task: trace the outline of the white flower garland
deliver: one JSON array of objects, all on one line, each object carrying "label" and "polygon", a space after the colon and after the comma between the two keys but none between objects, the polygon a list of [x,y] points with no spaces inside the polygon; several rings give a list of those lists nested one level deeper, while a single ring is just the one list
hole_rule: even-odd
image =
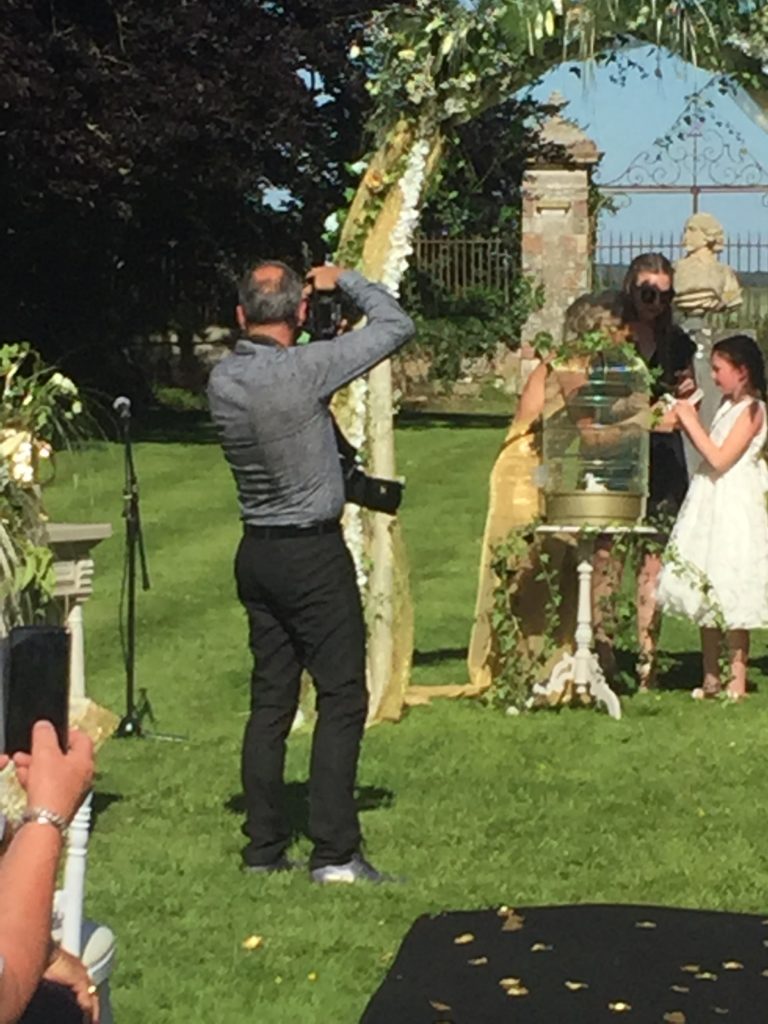
[{"label": "white flower garland", "polygon": [[[359,591],[364,595],[367,589],[368,575],[364,562],[365,540],[362,513],[362,508],[356,505],[347,505],[344,517],[344,537],[353,558]],[[365,442],[368,387],[366,378],[362,377],[353,381],[348,387],[348,407],[350,414],[346,427],[346,433],[349,441],[358,451]]]},{"label": "white flower garland", "polygon": [[[408,260],[413,251],[413,237],[418,224],[420,200],[426,169],[426,163],[430,148],[428,141],[422,138],[416,141],[410,151],[405,171],[398,184],[403,198],[400,214],[391,235],[390,248],[382,274],[381,282],[396,298],[399,293],[400,283],[408,265]],[[345,515],[345,539],[354,560],[358,585],[362,594],[367,593],[368,573],[365,564],[365,539],[361,507],[348,505]],[[351,413],[347,426],[349,440],[356,448],[360,448],[366,440],[366,425],[368,410],[368,387],[366,378],[359,378],[350,385],[348,405]]]},{"label": "white flower garland", "polygon": [[400,283],[408,265],[408,260],[413,251],[413,238],[419,219],[420,199],[426,171],[426,163],[430,148],[429,142],[422,138],[416,141],[410,151],[406,167],[399,184],[403,199],[401,211],[391,236],[390,249],[382,275],[382,283],[396,298],[399,294]]}]

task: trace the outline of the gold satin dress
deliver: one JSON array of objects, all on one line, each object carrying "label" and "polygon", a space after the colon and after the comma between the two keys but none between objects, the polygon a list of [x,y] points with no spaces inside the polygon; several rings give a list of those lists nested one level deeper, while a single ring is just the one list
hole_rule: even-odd
[{"label": "gold satin dress", "polygon": [[[497,578],[491,566],[493,549],[514,530],[534,522],[541,513],[540,489],[536,478],[541,462],[542,423],[565,409],[564,395],[584,382],[584,362],[548,370],[542,414],[533,420],[513,420],[491,473],[488,512],[482,545],[475,615],[468,651],[468,667],[471,691],[480,692],[492,686],[498,658],[491,621]],[[545,638],[545,609],[548,595],[546,582],[538,579],[537,550],[549,554],[548,572],[556,571],[561,593],[558,624],[554,638],[557,648],[542,668],[542,679],[546,677],[562,654],[572,652],[576,618],[577,584],[573,538],[551,536],[531,546],[527,560],[528,568],[518,575],[509,597],[510,614],[518,619],[527,653],[533,657],[542,648]]]}]

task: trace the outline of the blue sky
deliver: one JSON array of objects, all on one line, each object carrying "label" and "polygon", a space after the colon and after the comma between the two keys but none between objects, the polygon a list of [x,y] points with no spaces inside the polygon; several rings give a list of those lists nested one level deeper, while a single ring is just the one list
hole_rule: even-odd
[{"label": "blue sky", "polygon": [[[626,53],[648,73],[645,78],[636,70],[629,68],[622,84],[614,80],[617,72],[612,66],[582,65],[572,61],[551,70],[531,92],[539,99],[546,99],[556,90],[569,101],[564,114],[582,126],[604,153],[596,178],[605,182],[618,177],[638,154],[652,147],[655,140],[664,135],[684,110],[688,96],[708,83],[713,76],[662,50],[643,46]],[[679,236],[692,208],[690,195],[633,196],[630,203],[613,215],[601,218],[600,233],[649,233]],[[705,93],[716,104],[712,114],[732,127],[748,155],[765,169],[764,179],[768,182],[768,117],[762,114],[762,128],[747,111],[760,115],[743,93],[739,102],[711,87]],[[761,195],[702,195],[699,208],[714,214],[724,225],[730,238],[759,234],[768,239],[768,200],[763,204]],[[289,198],[287,191],[267,190],[267,200],[277,207]],[[573,74],[572,67],[580,67],[581,75]]]},{"label": "blue sky", "polygon": [[[638,153],[651,147],[655,139],[663,135],[683,110],[688,96],[705,85],[713,76],[665,52],[644,47],[630,53],[650,73],[646,79],[630,68],[624,85],[610,81],[616,73],[611,67],[583,66],[580,78],[570,70],[572,63],[553,69],[532,92],[537,98],[546,99],[555,89],[569,101],[564,115],[580,124],[605,153],[596,179],[605,181],[618,177]],[[635,196],[629,205],[614,215],[603,218],[600,230],[615,232],[679,232],[692,209],[690,196],[671,195]],[[761,233],[768,238],[768,205],[763,205],[761,195],[715,195],[701,196],[700,207],[719,218],[730,235]],[[738,147],[743,147],[767,170],[764,179],[768,182],[768,132],[758,125],[732,97],[720,95],[715,87],[705,92],[715,103],[714,114],[731,125],[741,138]],[[742,97],[742,105],[752,107],[747,97]]]}]

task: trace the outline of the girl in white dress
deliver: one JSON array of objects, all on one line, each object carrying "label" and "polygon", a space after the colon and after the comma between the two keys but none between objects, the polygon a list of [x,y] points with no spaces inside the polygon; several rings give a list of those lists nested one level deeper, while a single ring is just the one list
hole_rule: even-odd
[{"label": "girl in white dress", "polygon": [[724,632],[730,654],[730,676],[726,693],[735,700],[745,696],[750,629],[768,626],[768,513],[766,509],[767,470],[761,454],[766,438],[766,384],[764,360],[754,339],[738,334],[714,344],[712,351],[712,376],[724,397],[707,434],[693,405],[681,400],[673,406],[676,419],[702,457],[666,548],[658,590],[659,603],[666,611],[684,616],[700,626],[704,675],[702,687],[694,691],[694,697],[715,696],[721,689],[719,654]]}]

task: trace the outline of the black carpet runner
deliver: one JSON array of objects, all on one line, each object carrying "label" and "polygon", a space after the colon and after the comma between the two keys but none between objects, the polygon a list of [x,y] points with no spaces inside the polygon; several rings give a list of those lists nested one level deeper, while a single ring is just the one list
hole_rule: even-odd
[{"label": "black carpet runner", "polygon": [[604,1024],[706,1024],[768,1024],[768,916],[642,906],[577,905],[444,913],[418,919],[408,933],[385,980],[367,1007],[360,1024]]}]

